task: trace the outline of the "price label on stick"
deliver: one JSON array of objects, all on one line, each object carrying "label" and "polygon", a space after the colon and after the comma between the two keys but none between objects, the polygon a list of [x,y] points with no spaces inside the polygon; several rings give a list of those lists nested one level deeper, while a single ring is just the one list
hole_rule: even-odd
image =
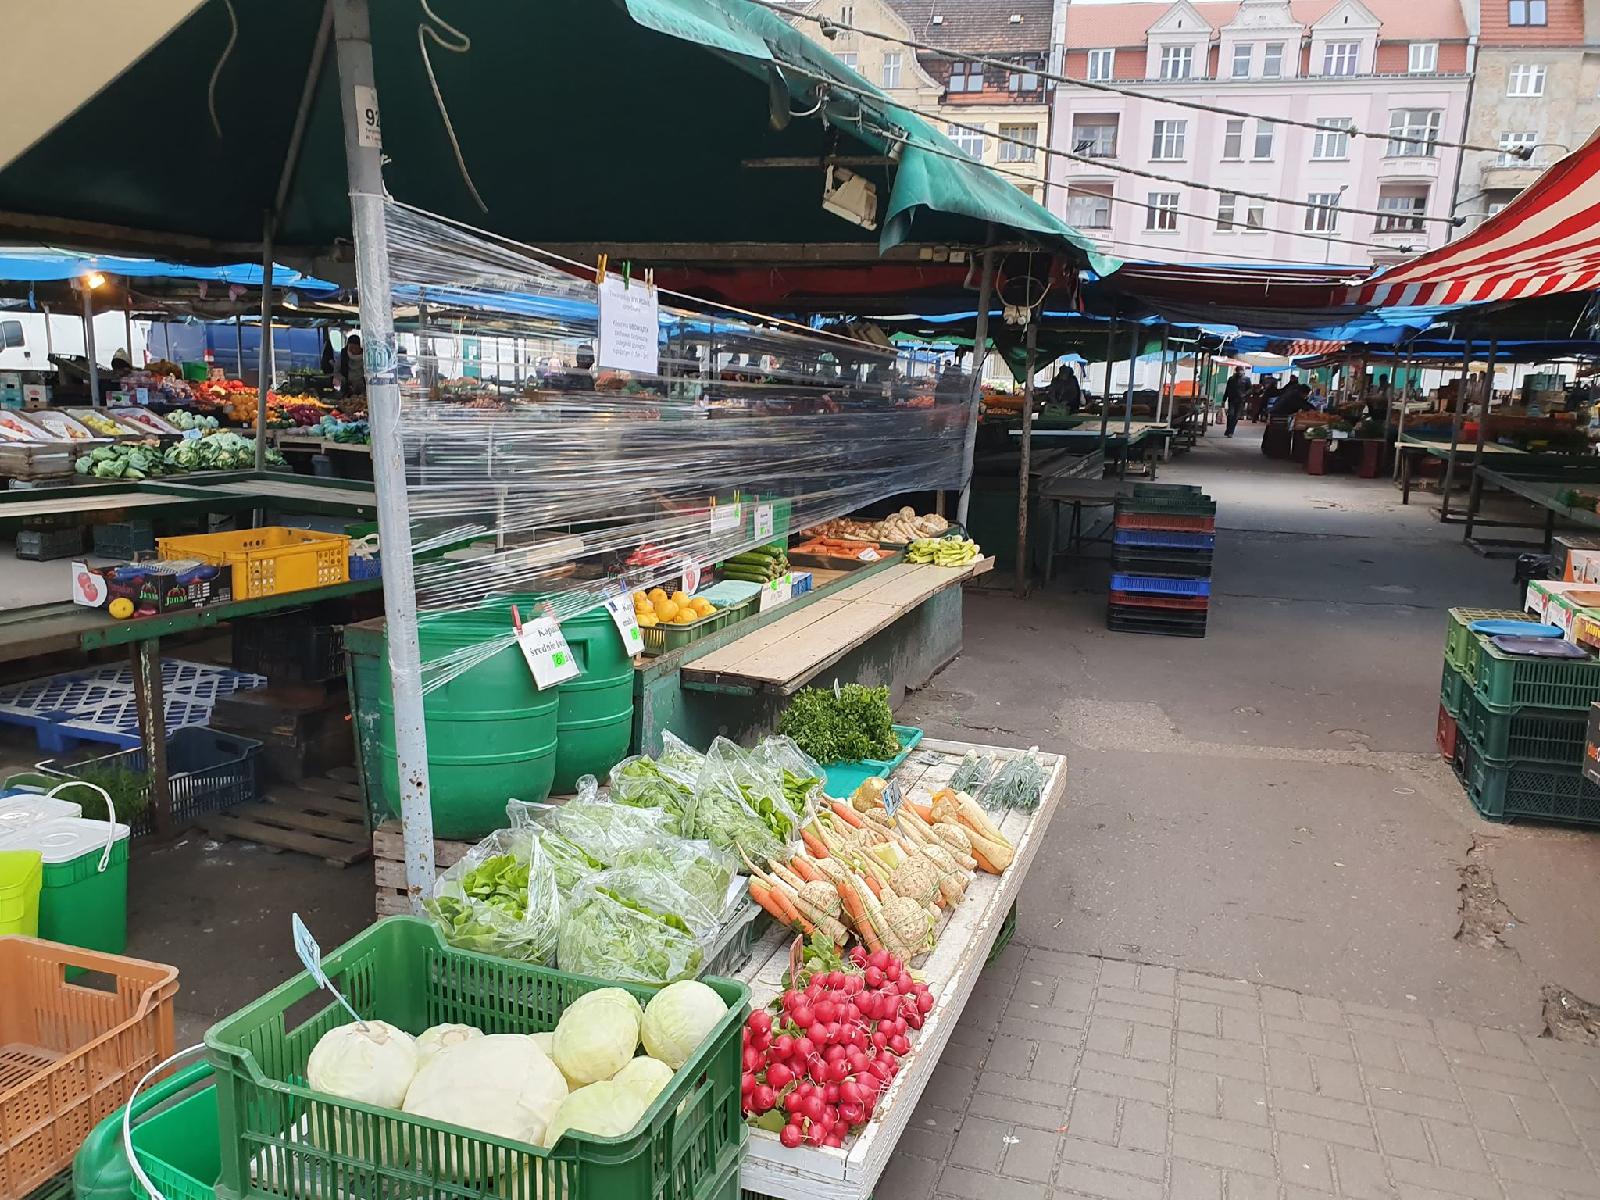
[{"label": "price label on stick", "polygon": [[322,954],[319,945],[297,912],[291,916],[291,931],[294,948],[302,964],[318,986],[330,992],[346,1010],[355,1022],[365,1028],[365,1023],[344,997],[332,984],[321,965]]},{"label": "price label on stick", "polygon": [[580,672],[576,660],[555,619],[547,615],[539,616],[524,622],[513,605],[513,618],[517,642],[529,666],[538,689],[544,690],[578,676]]},{"label": "price label on stick", "polygon": [[885,788],[882,797],[885,810],[888,816],[893,818],[904,799],[904,790],[898,781],[890,781]]},{"label": "price label on stick", "polygon": [[774,533],[774,521],[773,506],[769,504],[756,505],[754,510],[753,531],[756,541],[763,544],[772,541]]},{"label": "price label on stick", "polygon": [[631,596],[626,590],[608,598],[605,603],[623,641],[627,653],[630,657],[643,652],[644,644]]}]

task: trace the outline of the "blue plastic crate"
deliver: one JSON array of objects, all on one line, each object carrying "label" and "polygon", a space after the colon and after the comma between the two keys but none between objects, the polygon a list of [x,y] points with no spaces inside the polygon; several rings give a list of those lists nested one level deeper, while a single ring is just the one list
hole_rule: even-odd
[{"label": "blue plastic crate", "polygon": [[1189,596],[1210,596],[1210,581],[1206,579],[1186,579],[1156,576],[1112,574],[1110,587],[1112,591]]},{"label": "blue plastic crate", "polygon": [[887,760],[863,760],[822,764],[824,772],[824,790],[827,795],[841,799],[848,799],[860,784],[870,777],[887,778],[901,765],[923,738],[923,732],[920,728],[892,725],[892,729],[901,747],[900,751],[894,758]]},{"label": "blue plastic crate", "polygon": [[351,581],[378,578],[381,574],[381,560],[379,555],[350,555],[348,562],[348,576]]},{"label": "blue plastic crate", "polygon": [[1201,550],[1210,550],[1215,548],[1215,533],[1181,532],[1129,529],[1119,529],[1114,532],[1114,543],[1120,545]]},{"label": "blue plastic crate", "polygon": [[813,574],[809,571],[791,571],[791,597],[811,592],[813,585]]}]

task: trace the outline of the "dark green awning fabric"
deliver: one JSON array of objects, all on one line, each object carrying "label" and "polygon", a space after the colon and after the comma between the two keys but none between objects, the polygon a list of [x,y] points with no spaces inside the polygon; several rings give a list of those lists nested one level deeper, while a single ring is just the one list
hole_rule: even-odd
[{"label": "dark green awning fabric", "polygon": [[[872,92],[871,86],[774,14],[744,0],[432,0],[431,8],[471,44],[462,54],[426,40],[443,107],[436,101],[418,38],[419,24],[438,30],[410,0],[373,0],[374,57],[383,127],[386,184],[396,199],[531,243],[874,243],[884,249],[906,241],[981,244],[992,221],[997,237],[1069,250],[1101,271],[1113,269],[1080,235],[983,166],[958,157],[941,133],[877,95],[831,94],[824,111],[774,129],[773,107],[810,108],[818,79]],[[0,236],[21,230],[5,213],[53,217],[225,243],[256,242],[277,184],[324,0],[234,4],[238,35],[223,0],[208,0],[164,41],[0,173]],[[350,236],[336,74],[330,51],[314,101],[295,183],[278,228],[281,246],[326,247]],[[751,169],[748,159],[890,152],[903,142],[896,165],[860,169],[879,188],[881,232],[866,231],[821,209],[821,168]],[[455,162],[450,129],[489,212],[479,209]]]}]

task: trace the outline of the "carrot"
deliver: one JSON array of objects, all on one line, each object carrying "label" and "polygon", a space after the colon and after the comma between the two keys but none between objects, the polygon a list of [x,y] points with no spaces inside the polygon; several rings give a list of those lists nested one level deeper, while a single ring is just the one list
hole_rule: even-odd
[{"label": "carrot", "polygon": [[829,802],[832,811],[843,821],[855,828],[862,828],[865,822],[853,809],[841,801],[834,800]]},{"label": "carrot", "polygon": [[915,802],[907,800],[904,805],[909,808],[930,825],[933,823],[934,819],[931,805],[925,804],[919,804]]},{"label": "carrot", "polygon": [[805,855],[795,855],[790,861],[790,869],[803,880],[807,882],[816,881],[822,877],[809,862]]},{"label": "carrot", "polygon": [[829,852],[827,847],[819,837],[808,829],[802,828],[801,834],[808,853],[815,859],[825,859],[829,857]]},{"label": "carrot", "polygon": [[980,869],[991,874],[998,875],[1003,873],[1002,869],[996,867],[982,852],[975,841],[971,852],[972,856],[976,861]]},{"label": "carrot", "polygon": [[862,874],[862,878],[872,892],[874,896],[881,898],[882,892],[880,883],[872,874]]},{"label": "carrot", "polygon": [[864,944],[871,953],[883,948],[875,931],[861,899],[852,886],[846,883],[839,883],[838,887],[843,905]]},{"label": "carrot", "polygon": [[787,913],[786,924],[798,928],[807,935],[811,934],[815,927],[799,910],[794,901],[782,888],[774,887],[772,891],[773,900]]},{"label": "carrot", "polygon": [[749,882],[749,892],[762,909],[781,923],[787,925],[791,924],[788,916],[774,898],[773,894],[765,884],[758,880],[752,878]]}]

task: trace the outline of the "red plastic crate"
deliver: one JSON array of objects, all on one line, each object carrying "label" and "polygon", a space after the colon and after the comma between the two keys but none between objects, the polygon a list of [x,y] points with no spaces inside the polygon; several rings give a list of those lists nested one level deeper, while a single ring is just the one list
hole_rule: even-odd
[{"label": "red plastic crate", "polygon": [[1204,612],[1208,610],[1209,597],[1186,597],[1124,592],[1112,590],[1109,594],[1110,604],[1119,606]]},{"label": "red plastic crate", "polygon": [[1120,512],[1115,515],[1115,528],[1183,532],[1215,532],[1215,518],[1214,514],[1200,515],[1191,515],[1167,513],[1152,513]]},{"label": "red plastic crate", "polygon": [[1436,742],[1442,757],[1448,762],[1454,761],[1458,732],[1457,722],[1441,704],[1438,713],[1436,733]]}]

